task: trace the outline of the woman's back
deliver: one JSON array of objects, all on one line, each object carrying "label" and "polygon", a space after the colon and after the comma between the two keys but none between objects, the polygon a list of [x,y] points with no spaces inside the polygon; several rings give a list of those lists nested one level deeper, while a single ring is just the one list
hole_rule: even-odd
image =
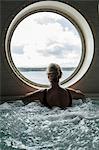
[{"label": "woman's back", "polygon": [[[83,100],[84,96],[81,92],[73,90],[67,89],[66,90],[60,87],[59,84],[59,79],[61,78],[62,74],[62,72],[60,66],[56,64],[50,64],[48,68],[47,69],[47,73],[50,84],[50,88],[49,89],[41,90],[34,92],[30,93],[23,98],[24,105],[25,104],[26,104],[33,101],[34,100],[40,100],[42,104],[43,104],[48,107],[53,108],[51,107],[55,106],[62,108],[65,108],[71,106],[72,106],[72,98],[77,98],[75,99],[82,98]],[[30,100],[27,100],[28,99]]]},{"label": "woman's back", "polygon": [[46,88],[44,91],[43,104],[48,105],[50,107],[57,106],[63,108],[67,107],[72,105],[72,98],[68,90],[63,89],[60,87],[56,87],[58,88],[51,88],[47,90]]}]

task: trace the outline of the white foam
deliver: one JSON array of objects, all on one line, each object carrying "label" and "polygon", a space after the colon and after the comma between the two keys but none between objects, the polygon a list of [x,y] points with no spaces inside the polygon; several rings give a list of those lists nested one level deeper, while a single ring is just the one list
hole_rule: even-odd
[{"label": "white foam", "polygon": [[88,99],[86,103],[82,103],[81,100],[75,101],[74,102],[73,107],[70,107],[64,110],[61,109],[57,107],[55,107],[52,109],[46,108],[48,107],[43,107],[40,103],[34,102],[31,103],[25,106],[22,105],[22,102],[18,101],[15,102],[11,104],[12,103],[5,103],[0,105],[0,114],[1,112],[0,119],[1,123],[0,124],[0,135],[1,133],[0,141],[4,142],[6,146],[19,149],[33,150],[34,149],[53,149],[57,150],[59,149],[66,150],[90,149],[90,145],[93,149],[98,150],[99,144],[99,105],[91,100],[92,99]]}]

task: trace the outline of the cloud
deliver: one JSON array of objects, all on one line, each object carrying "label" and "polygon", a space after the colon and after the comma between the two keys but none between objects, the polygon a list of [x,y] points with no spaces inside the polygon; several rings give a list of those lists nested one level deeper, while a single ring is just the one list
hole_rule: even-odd
[{"label": "cloud", "polygon": [[38,24],[42,25],[55,24],[56,22],[61,25],[63,29],[67,28],[68,29],[73,31],[73,33],[74,31],[76,35],[76,31],[74,26],[70,20],[63,16],[62,16],[59,14],[52,12],[40,12],[38,13],[33,14],[35,15],[31,15],[31,18]]},{"label": "cloud", "polygon": [[[62,19],[63,17],[60,15],[53,12],[54,13],[50,12],[38,12],[40,13],[35,13],[33,16],[34,21],[38,24],[42,25],[46,25],[50,23],[52,23],[52,24],[57,22],[57,21]],[[32,15],[31,16],[32,18]]]},{"label": "cloud", "polygon": [[22,45],[19,46],[12,46],[12,50],[11,48],[13,54],[14,53],[21,55],[20,54],[22,55],[24,52],[23,48],[25,47]]},{"label": "cloud", "polygon": [[59,58],[63,56],[63,47],[62,46],[57,44],[54,44],[52,45],[47,48],[45,48],[47,49],[43,51],[42,49],[38,51],[39,53],[45,57],[49,57],[54,56],[55,58]]},{"label": "cloud", "polygon": [[81,54],[81,41],[79,37],[79,35],[76,30],[71,23],[64,18],[57,14],[47,12],[41,15],[39,14],[41,13],[37,13],[26,18],[19,24],[14,33],[12,38],[11,45],[12,56],[14,61],[17,66],[28,66],[28,67],[32,66],[36,67],[45,66],[49,64],[51,62],[56,62],[64,66],[76,66],[79,62]]},{"label": "cloud", "polygon": [[64,58],[67,54],[72,54],[70,53],[74,52],[78,54],[79,53],[80,55],[79,49],[80,48],[76,46],[72,47],[72,45],[65,44],[63,45],[56,43],[58,44],[53,44],[47,47],[46,50],[42,49],[37,50],[37,52],[41,55],[45,57],[49,57],[54,56],[56,58],[60,58],[60,59]]}]

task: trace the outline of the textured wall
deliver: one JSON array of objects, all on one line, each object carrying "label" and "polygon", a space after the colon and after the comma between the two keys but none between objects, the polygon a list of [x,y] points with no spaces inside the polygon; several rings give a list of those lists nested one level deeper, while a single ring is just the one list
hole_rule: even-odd
[{"label": "textured wall", "polygon": [[[5,38],[8,27],[11,22],[16,14],[25,7],[32,3],[38,1],[36,0],[25,0],[19,1],[15,0],[11,1],[7,0],[2,0],[0,1],[1,7],[1,11],[0,15],[1,19],[1,29],[0,55],[0,63],[1,83],[1,87],[0,91],[2,96],[18,95],[23,94],[32,90],[35,90],[30,87],[26,85],[16,77],[16,76],[12,71],[7,62],[5,52]],[[89,69],[82,79],[71,87],[79,89],[87,93],[91,94],[89,93],[99,94],[99,76],[98,78],[99,70],[99,24],[98,7],[98,1],[96,0],[60,0],[62,3],[62,1],[67,3],[68,4],[69,4],[75,8],[86,18],[89,23],[94,35],[95,45],[95,52],[93,61]]]}]

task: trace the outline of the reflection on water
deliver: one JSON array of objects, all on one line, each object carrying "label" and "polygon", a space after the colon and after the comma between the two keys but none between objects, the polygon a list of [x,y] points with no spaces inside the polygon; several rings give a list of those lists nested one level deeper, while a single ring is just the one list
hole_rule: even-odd
[{"label": "reflection on water", "polygon": [[13,103],[4,103],[0,105],[0,150],[41,150],[39,149],[46,150],[99,150],[99,101],[94,102],[90,99],[88,99],[86,103],[82,103],[81,99],[78,101],[74,101],[73,106],[73,107],[62,110],[61,109],[56,107],[51,110],[47,108],[42,106],[39,102],[35,102],[31,103],[24,107],[22,101],[17,101]]}]

